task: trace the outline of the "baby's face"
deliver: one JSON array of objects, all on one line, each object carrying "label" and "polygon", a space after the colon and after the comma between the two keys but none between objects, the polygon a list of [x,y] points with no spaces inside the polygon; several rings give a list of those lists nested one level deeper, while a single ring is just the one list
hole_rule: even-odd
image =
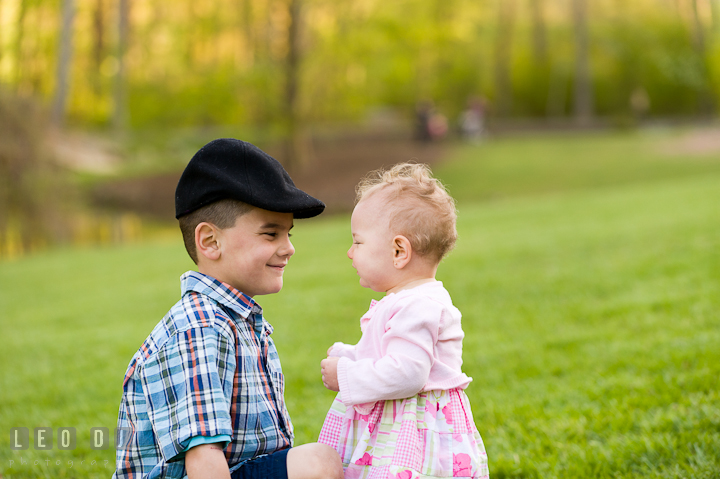
[{"label": "baby's face", "polygon": [[353,261],[352,265],[360,277],[360,285],[378,292],[385,292],[394,287],[397,279],[397,271],[393,265],[393,236],[389,229],[389,222],[385,204],[380,195],[376,194],[359,202],[353,212],[351,222],[351,231],[353,239],[353,243],[347,253],[349,258]]}]

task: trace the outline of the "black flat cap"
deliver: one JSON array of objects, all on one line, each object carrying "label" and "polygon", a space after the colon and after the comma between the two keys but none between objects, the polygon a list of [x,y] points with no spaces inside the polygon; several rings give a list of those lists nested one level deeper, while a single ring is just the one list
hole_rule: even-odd
[{"label": "black flat cap", "polygon": [[224,199],[235,199],[266,210],[293,214],[294,218],[307,218],[316,216],[323,212],[325,204],[296,187],[289,175],[278,161],[252,144],[237,139],[217,139],[203,146],[192,158],[185,169],[177,186],[175,195],[176,219],[211,203]]}]

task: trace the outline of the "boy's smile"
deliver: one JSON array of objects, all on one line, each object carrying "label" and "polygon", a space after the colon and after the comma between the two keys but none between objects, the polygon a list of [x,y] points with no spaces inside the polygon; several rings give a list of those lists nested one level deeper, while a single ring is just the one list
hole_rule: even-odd
[{"label": "boy's smile", "polygon": [[208,264],[207,273],[222,281],[227,283],[250,297],[279,292],[283,285],[283,275],[284,269],[295,250],[290,240],[290,231],[293,226],[293,214],[273,212],[254,207],[251,211],[239,217],[233,227],[218,231],[218,247],[220,251],[220,257],[212,266]]}]

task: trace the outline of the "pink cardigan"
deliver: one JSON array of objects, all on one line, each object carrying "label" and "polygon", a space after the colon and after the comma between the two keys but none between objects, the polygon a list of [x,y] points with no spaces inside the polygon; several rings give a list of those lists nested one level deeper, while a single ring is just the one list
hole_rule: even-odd
[{"label": "pink cardigan", "polygon": [[440,281],[423,284],[411,289],[389,294],[379,302],[373,301],[368,312],[364,314],[360,321],[362,336],[356,346],[336,342],[331,349],[330,356],[339,356],[338,369],[338,379],[341,399],[346,406],[361,405],[358,409],[369,411],[375,401],[400,399],[413,396],[422,391],[466,388],[472,379],[462,372],[462,341],[464,334],[461,325],[461,313],[453,305],[449,294]]}]

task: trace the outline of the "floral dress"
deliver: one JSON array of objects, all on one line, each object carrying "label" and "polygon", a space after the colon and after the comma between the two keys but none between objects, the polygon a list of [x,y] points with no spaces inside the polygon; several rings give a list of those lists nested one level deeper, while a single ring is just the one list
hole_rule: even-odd
[{"label": "floral dress", "polygon": [[411,479],[449,477],[474,478],[488,478],[487,458],[482,440],[474,424],[468,399],[462,389],[426,391],[409,398],[376,402],[368,414],[362,414],[354,407],[346,407],[337,396],[326,418],[318,441],[337,449],[342,459],[346,479],[367,478]]}]

